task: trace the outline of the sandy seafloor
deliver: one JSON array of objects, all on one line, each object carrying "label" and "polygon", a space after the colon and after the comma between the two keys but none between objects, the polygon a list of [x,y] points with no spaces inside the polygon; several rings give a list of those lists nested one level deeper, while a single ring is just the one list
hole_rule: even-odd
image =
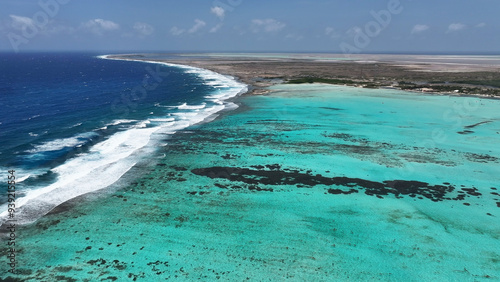
[{"label": "sandy seafloor", "polygon": [[[19,231],[19,266],[26,281],[159,281],[169,278],[184,280],[267,281],[492,281],[500,279],[500,184],[500,100],[418,94],[392,90],[378,90],[316,84],[312,85],[276,85],[272,94],[264,96],[247,95],[237,98],[241,108],[225,114],[215,121],[190,128],[173,136],[157,155],[160,161],[153,169],[125,188],[74,200],[70,209],[48,215]],[[138,168],[129,173],[145,173]]]}]

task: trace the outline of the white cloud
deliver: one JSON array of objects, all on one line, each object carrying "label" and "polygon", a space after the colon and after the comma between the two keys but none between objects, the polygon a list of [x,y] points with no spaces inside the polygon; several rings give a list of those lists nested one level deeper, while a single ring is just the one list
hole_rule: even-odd
[{"label": "white cloud", "polygon": [[418,24],[414,26],[411,32],[412,34],[416,34],[421,33],[429,29],[430,27],[428,25]]},{"label": "white cloud", "polygon": [[111,21],[100,19],[94,19],[92,20],[87,21],[89,22],[82,23],[81,27],[86,30],[93,33],[98,35],[102,35],[105,32],[118,30],[121,27],[116,23]]},{"label": "white cloud", "polygon": [[239,35],[241,36],[247,34],[248,30],[248,29],[235,25],[237,26],[233,26],[233,31]]},{"label": "white cloud", "polygon": [[53,24],[51,23],[50,25],[43,30],[43,33],[48,35],[59,34],[73,34],[76,30],[75,28],[68,26]]},{"label": "white cloud", "polygon": [[465,24],[459,23],[452,23],[454,24],[450,24],[448,28],[448,32],[452,32],[459,31],[465,28],[466,26]]},{"label": "white cloud", "polygon": [[210,29],[210,33],[216,33],[223,25],[224,24],[220,23]]},{"label": "white cloud", "polygon": [[175,26],[170,29],[170,33],[175,36],[178,36],[184,33],[186,31],[183,29],[181,29]]},{"label": "white cloud", "polygon": [[358,34],[362,33],[362,29],[359,27],[354,27],[349,29],[345,32],[350,36],[354,36]]},{"label": "white cloud", "polygon": [[194,26],[189,29],[188,32],[190,33],[194,33],[198,31],[203,28],[203,27],[207,25],[206,24],[204,21],[197,19],[196,18]]},{"label": "white cloud", "polygon": [[332,38],[336,38],[340,37],[340,34],[337,32],[336,31],[333,27],[326,27],[325,30],[325,35]]},{"label": "white cloud", "polygon": [[287,39],[299,41],[305,38],[304,37],[304,36],[298,34],[290,33],[285,36],[285,39]]},{"label": "white cloud", "polygon": [[28,28],[30,28],[37,31],[37,34],[45,35],[49,36],[59,34],[72,34],[77,30],[70,26],[62,25],[54,20],[50,20],[39,25],[37,25],[33,19],[26,17],[14,15],[9,15],[11,20],[10,22],[8,21],[5,22],[5,26],[0,25],[0,29],[20,31],[24,31]]},{"label": "white cloud", "polygon": [[16,30],[23,30],[27,28],[28,27],[34,26],[34,22],[31,18],[20,16],[14,15],[10,15],[11,21],[12,19],[11,26],[12,28]]},{"label": "white cloud", "polygon": [[482,28],[486,26],[486,23],[483,22],[476,25],[477,28]]},{"label": "white cloud", "polygon": [[222,7],[218,6],[216,6],[211,8],[211,13],[212,13],[217,16],[220,20],[223,20],[225,16],[225,11]]},{"label": "white cloud", "polygon": [[146,23],[138,22],[136,22],[133,27],[135,31],[136,31],[140,34],[146,36],[150,35],[154,32],[154,28],[150,25]]},{"label": "white cloud", "polygon": [[270,32],[276,32],[281,30],[286,27],[286,24],[280,22],[274,19],[253,19],[252,22],[251,28],[252,32],[257,33],[261,31]]}]

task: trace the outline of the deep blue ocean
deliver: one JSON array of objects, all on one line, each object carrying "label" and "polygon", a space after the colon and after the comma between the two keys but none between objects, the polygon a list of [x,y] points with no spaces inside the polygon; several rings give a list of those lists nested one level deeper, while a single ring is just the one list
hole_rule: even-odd
[{"label": "deep blue ocean", "polygon": [[[25,196],[20,202],[36,199],[55,205],[80,194],[104,188],[114,182],[136,163],[136,159],[147,156],[157,146],[168,139],[168,135],[212,117],[218,112],[235,105],[224,100],[245,91],[245,86],[230,78],[205,70],[154,63],[105,59],[94,54],[59,53],[7,54],[0,54],[0,169],[3,176],[10,170],[16,170],[19,196]],[[95,185],[90,182],[99,177],[104,184]],[[54,202],[50,195],[55,193],[61,198]],[[0,204],[5,204],[6,195],[0,195]]]}]

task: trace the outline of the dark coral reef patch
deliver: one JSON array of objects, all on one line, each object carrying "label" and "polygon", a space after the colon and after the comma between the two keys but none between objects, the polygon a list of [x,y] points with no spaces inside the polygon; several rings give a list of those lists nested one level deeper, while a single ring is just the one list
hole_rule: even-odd
[{"label": "dark coral reef patch", "polygon": [[475,187],[469,188],[464,187],[457,192],[454,197],[450,195],[458,188],[448,183],[441,185],[432,185],[428,183],[419,181],[399,180],[388,180],[381,182],[358,178],[352,178],[344,176],[336,177],[328,177],[318,174],[314,174],[310,171],[304,171],[288,169],[283,169],[277,164],[271,165],[261,165],[250,168],[230,167],[213,167],[193,169],[191,172],[197,175],[208,177],[214,179],[225,179],[234,182],[241,182],[252,185],[292,185],[298,187],[312,187],[317,185],[321,185],[343,187],[349,188],[349,190],[344,190],[337,188],[329,188],[326,193],[333,194],[351,194],[363,191],[366,195],[375,196],[382,198],[382,196],[393,195],[398,198],[405,196],[431,199],[432,201],[455,200],[463,200],[467,197],[475,196],[480,197],[481,195]]}]

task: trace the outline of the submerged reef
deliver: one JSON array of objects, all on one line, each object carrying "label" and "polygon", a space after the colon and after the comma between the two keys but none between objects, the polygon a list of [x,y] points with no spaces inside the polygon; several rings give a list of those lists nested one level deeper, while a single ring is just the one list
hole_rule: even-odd
[{"label": "submerged reef", "polygon": [[[397,198],[402,198],[403,196],[416,197],[420,199],[426,198],[435,202],[447,200],[461,201],[468,197],[480,197],[483,195],[474,187],[462,187],[458,189],[454,186],[447,182],[435,185],[420,181],[398,180],[388,180],[381,182],[358,178],[353,178],[344,176],[334,177],[328,177],[318,174],[313,174],[309,171],[304,171],[288,169],[282,169],[278,163],[271,165],[261,165],[250,168],[232,167],[211,167],[194,169],[190,171],[196,175],[208,177],[214,179],[224,179],[234,182],[241,182],[252,185],[293,185],[299,188],[312,188],[313,186],[322,185],[327,186],[327,194],[349,194],[358,193],[364,191],[364,194],[381,198],[384,196],[393,195]],[[250,190],[269,191],[273,189],[261,189],[252,189]],[[220,184],[217,187],[228,187]],[[348,187],[350,190],[343,190]],[[344,187],[344,189],[339,189],[339,187]]]}]

